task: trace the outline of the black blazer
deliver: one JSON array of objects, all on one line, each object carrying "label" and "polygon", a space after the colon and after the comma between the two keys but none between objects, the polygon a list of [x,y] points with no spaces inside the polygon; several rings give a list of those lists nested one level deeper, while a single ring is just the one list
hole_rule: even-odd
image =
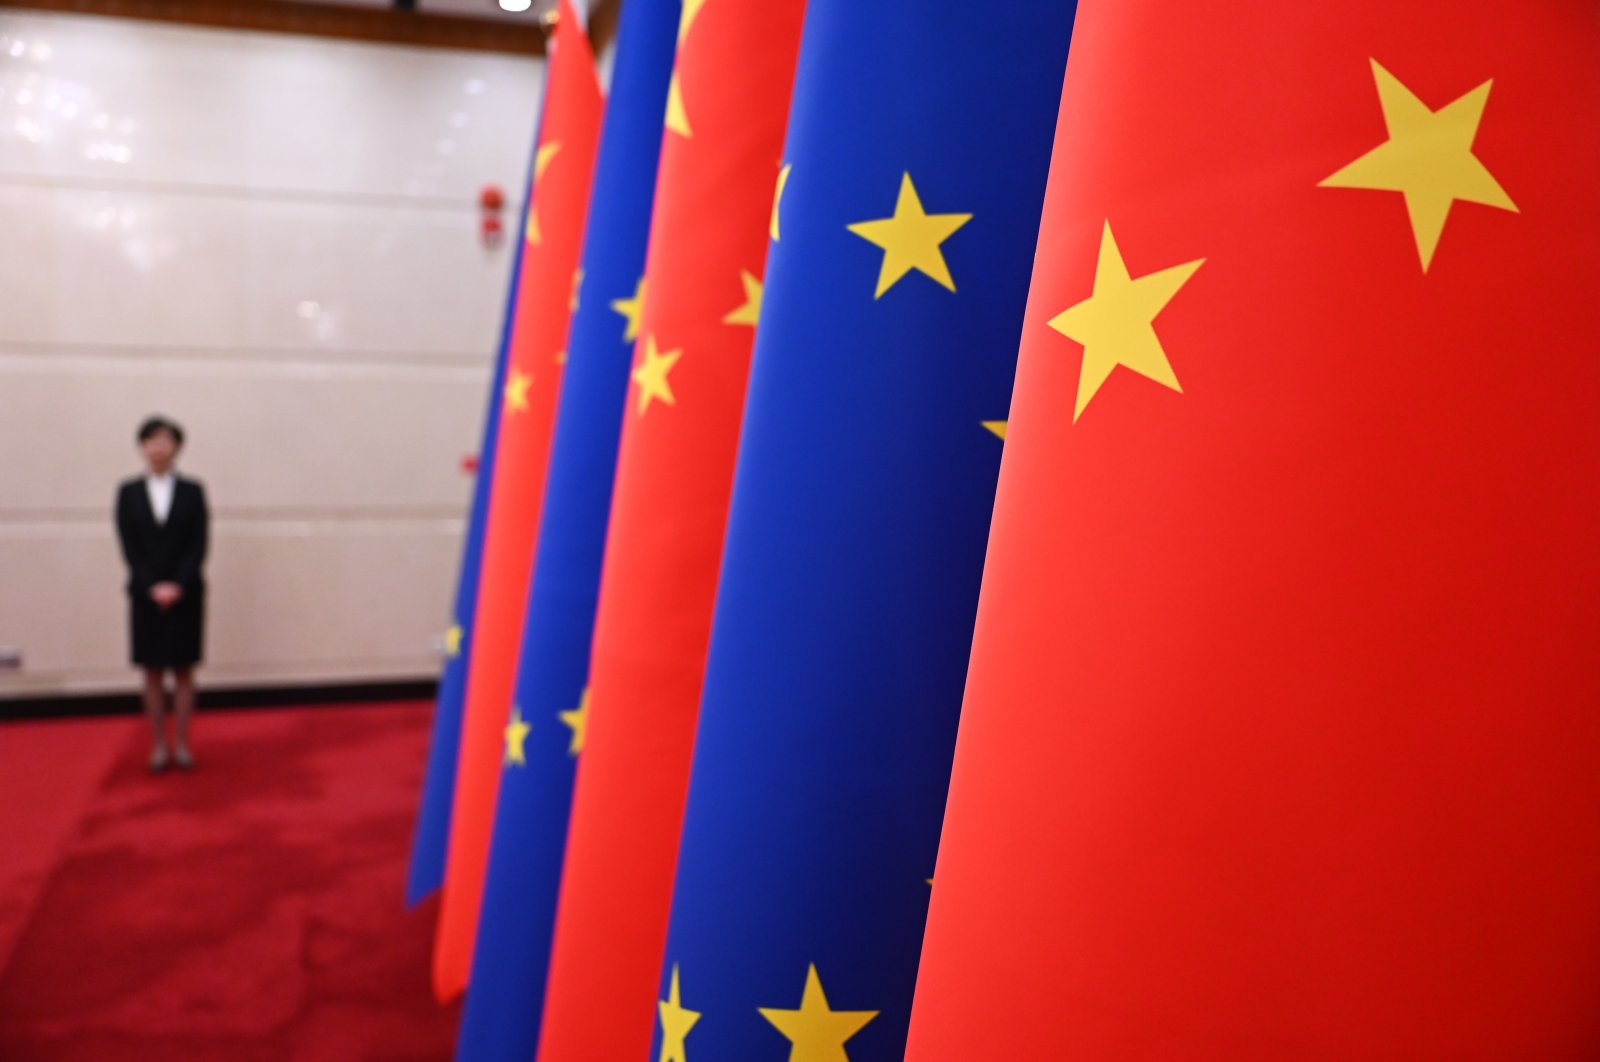
[{"label": "black blazer", "polygon": [[126,481],[119,488],[116,506],[116,520],[122,551],[130,571],[128,593],[138,598],[146,597],[154,584],[165,581],[178,582],[188,599],[198,597],[204,590],[202,566],[207,554],[209,514],[203,486],[197,481],[176,475],[172,504],[166,524],[157,523],[151,506],[144,476]]}]

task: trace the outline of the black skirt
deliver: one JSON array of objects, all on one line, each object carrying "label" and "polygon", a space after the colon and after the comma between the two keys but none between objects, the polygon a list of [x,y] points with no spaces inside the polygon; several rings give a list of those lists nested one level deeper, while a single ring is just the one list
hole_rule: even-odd
[{"label": "black skirt", "polygon": [[145,668],[187,668],[199,663],[202,658],[204,591],[194,594],[187,594],[170,609],[162,610],[146,597],[136,595],[131,598],[130,621],[132,663]]}]

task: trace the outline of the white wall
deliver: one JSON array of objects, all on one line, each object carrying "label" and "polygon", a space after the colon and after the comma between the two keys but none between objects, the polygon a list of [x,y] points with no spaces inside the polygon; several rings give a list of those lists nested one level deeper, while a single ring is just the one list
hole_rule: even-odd
[{"label": "white wall", "polygon": [[130,688],[121,568],[109,517],[115,482],[139,470],[132,434],[143,416],[160,410],[182,422],[191,437],[179,467],[205,481],[214,506],[206,683],[236,685],[428,677],[437,671],[437,636],[448,623],[469,481],[460,460],[476,448],[491,355],[498,337],[511,249],[486,250],[478,241],[477,189],[492,181],[508,191],[507,229],[514,230],[542,75],[538,60],[0,10],[0,646],[22,649],[24,668],[0,674],[0,697]]}]

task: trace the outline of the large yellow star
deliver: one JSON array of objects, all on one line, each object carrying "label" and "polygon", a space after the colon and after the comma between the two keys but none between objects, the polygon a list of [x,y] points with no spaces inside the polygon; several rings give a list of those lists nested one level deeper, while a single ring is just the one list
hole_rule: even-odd
[{"label": "large yellow star", "polygon": [[[665,119],[666,128],[686,138],[693,136],[683,98],[678,67],[676,63],[669,82]],[[695,19],[707,0],[684,0],[680,20],[677,43],[678,51],[681,56],[683,44]]]},{"label": "large yellow star", "polygon": [[559,720],[571,730],[571,737],[569,743],[569,755],[575,756],[581,753],[585,738],[590,696],[587,686],[582,693],[578,707],[558,713]]},{"label": "large yellow star", "polygon": [[464,634],[464,630],[459,623],[453,623],[445,635],[445,648],[447,657],[454,658],[460,656]]},{"label": "large yellow star", "polygon": [[837,1011],[830,1009],[815,964],[810,964],[799,1009],[758,1008],[759,1012],[792,1043],[788,1062],[850,1062],[843,1044],[877,1016],[878,1011]]},{"label": "large yellow star", "polygon": [[701,1016],[700,1012],[689,1010],[681,1005],[679,969],[675,963],[672,970],[668,998],[657,1003],[662,1030],[662,1044],[658,1062],[687,1062],[685,1039]]},{"label": "large yellow star", "polygon": [[1004,420],[982,421],[981,423],[984,428],[1003,441],[1006,437],[1008,421]]},{"label": "large yellow star", "polygon": [[783,164],[780,169],[775,186],[769,228],[770,238],[777,242],[780,238],[779,212],[784,192],[792,171],[792,164]]},{"label": "large yellow star", "polygon": [[503,732],[504,742],[504,764],[510,766],[526,766],[525,742],[532,727],[521,716],[519,707],[514,706],[510,719]]},{"label": "large yellow star", "polygon": [[681,350],[673,350],[663,353],[658,350],[655,338],[652,334],[647,337],[644,356],[632,373],[632,379],[638,386],[637,414],[643,416],[652,400],[659,400],[669,405],[675,405],[675,398],[667,376],[683,354]]},{"label": "large yellow star", "polygon": [[550,142],[539,145],[536,152],[533,200],[529,205],[526,229],[526,241],[535,244],[542,242],[542,231],[540,227],[537,210],[539,181],[542,177],[561,148],[560,142]]},{"label": "large yellow star", "polygon": [[623,337],[624,341],[631,343],[637,338],[644,300],[645,278],[640,276],[633,294],[631,298],[620,298],[611,300],[609,305],[612,310],[625,318]]},{"label": "large yellow star", "polygon": [[1371,63],[1389,139],[1319,183],[1323,186],[1394,191],[1402,192],[1424,272],[1428,270],[1453,203],[1458,200],[1518,212],[1517,206],[1471,150],[1493,81],[1487,81],[1435,112],[1373,59]]},{"label": "large yellow star", "polygon": [[1084,352],[1074,414],[1075,422],[1117,365],[1125,366],[1180,393],[1182,389],[1154,331],[1152,321],[1205,260],[1197,260],[1134,279],[1129,274],[1107,221],[1104,225],[1092,295],[1051,319],[1048,326],[1083,345]]},{"label": "large yellow star", "polygon": [[957,290],[939,246],[971,219],[971,214],[926,214],[909,174],[904,172],[893,217],[861,222],[847,226],[850,231],[884,250],[875,296],[880,297],[901,278],[913,269],[920,271],[951,291]]},{"label": "large yellow star", "polygon": [[530,409],[529,390],[533,382],[533,376],[514,368],[504,386],[503,395],[507,411],[512,413],[525,412]]},{"label": "large yellow star", "polygon": [[747,325],[754,328],[758,323],[763,293],[762,280],[747,271],[740,270],[741,282],[744,290],[745,302],[722,318],[723,323],[731,325]]}]

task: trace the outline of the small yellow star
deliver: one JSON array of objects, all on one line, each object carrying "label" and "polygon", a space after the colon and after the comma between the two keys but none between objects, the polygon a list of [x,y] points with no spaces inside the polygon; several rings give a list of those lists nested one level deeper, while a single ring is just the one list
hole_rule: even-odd
[{"label": "small yellow star", "polygon": [[762,280],[745,270],[740,270],[741,280],[744,290],[745,302],[722,318],[723,323],[731,325],[747,325],[754,328],[758,323],[763,293]]},{"label": "small yellow star", "polygon": [[983,427],[1002,440],[1006,439],[1006,434],[1008,423],[1006,420],[981,421]]},{"label": "small yellow star", "polygon": [[1121,365],[1181,393],[1182,389],[1154,331],[1153,320],[1205,260],[1198,260],[1133,279],[1129,274],[1107,221],[1104,225],[1092,295],[1051,319],[1048,326],[1083,345],[1084,352],[1074,414],[1075,422],[1116,366]]},{"label": "small yellow star", "polygon": [[1403,195],[1424,273],[1428,270],[1453,203],[1459,200],[1518,212],[1516,205],[1471,149],[1484,112],[1492,81],[1486,81],[1437,111],[1431,111],[1416,95],[1374,60],[1370,60],[1389,139],[1322,181],[1319,186],[1397,191]]},{"label": "small yellow star", "polygon": [[843,1044],[877,1016],[878,1011],[837,1011],[830,1009],[815,964],[810,964],[799,1009],[758,1008],[759,1012],[792,1043],[788,1062],[850,1062]]},{"label": "small yellow star", "polygon": [[683,1007],[681,1002],[679,968],[675,963],[672,970],[668,998],[657,1003],[662,1030],[662,1044],[658,1062],[687,1062],[685,1039],[702,1014]]},{"label": "small yellow star", "polygon": [[582,692],[579,705],[574,709],[559,712],[558,717],[572,732],[569,744],[569,755],[576,756],[582,751],[585,737],[590,696],[587,686]]},{"label": "small yellow star", "polygon": [[775,187],[774,196],[770,219],[770,236],[773,241],[778,241],[780,237],[779,214],[783,195],[792,170],[792,164],[784,164],[780,168]]},{"label": "small yellow star", "polygon": [[926,214],[909,174],[904,172],[893,217],[850,224],[848,230],[884,250],[875,296],[880,297],[901,278],[915,268],[950,291],[957,290],[939,246],[972,218],[971,214]]},{"label": "small yellow star", "polygon": [[554,363],[560,365],[565,365],[568,359],[567,351],[563,350],[558,350],[553,356]]},{"label": "small yellow star", "polygon": [[530,409],[529,390],[533,382],[533,376],[514,368],[504,386],[504,399],[507,410],[512,413],[525,412]]},{"label": "small yellow star", "polygon": [[[675,64],[669,83],[665,120],[666,128],[686,138],[693,137],[683,98],[678,68]],[[684,0],[680,21],[677,43],[678,51],[681,56],[684,41],[695,19],[707,0]]]},{"label": "small yellow star", "polygon": [[535,180],[543,176],[554,159],[561,149],[561,143],[553,141],[541,144],[537,149],[535,164]]},{"label": "small yellow star", "polygon": [[574,271],[569,299],[569,312],[576,313],[580,307],[580,291],[584,275],[584,270],[580,268]]},{"label": "small yellow star", "polygon": [[647,336],[644,356],[632,373],[632,378],[639,388],[636,412],[642,416],[649,407],[652,400],[659,400],[668,405],[675,405],[675,397],[667,377],[682,355],[682,350],[673,350],[663,353],[658,350],[655,337]]},{"label": "small yellow star", "polygon": [[445,643],[446,655],[450,658],[455,658],[460,655],[464,633],[463,628],[457,623],[450,626],[445,635]]},{"label": "small yellow star", "polygon": [[613,299],[609,304],[610,308],[623,317],[625,321],[623,336],[624,341],[631,343],[636,340],[643,308],[646,279],[641,276],[637,282],[633,297]]},{"label": "small yellow star", "polygon": [[503,732],[504,740],[504,764],[510,766],[526,766],[525,742],[532,727],[521,716],[519,707],[514,706],[510,719]]},{"label": "small yellow star", "polygon": [[538,244],[542,242],[542,234],[537,213],[538,183],[561,148],[560,142],[549,142],[539,146],[536,152],[533,200],[529,205],[526,233],[526,242]]},{"label": "small yellow star", "polygon": [[665,125],[668,130],[686,138],[692,137],[692,130],[689,124],[682,95],[681,80],[676,66],[670,77],[665,115]]},{"label": "small yellow star", "polygon": [[708,0],[684,0],[680,21],[677,44],[681,47],[701,9]]}]

